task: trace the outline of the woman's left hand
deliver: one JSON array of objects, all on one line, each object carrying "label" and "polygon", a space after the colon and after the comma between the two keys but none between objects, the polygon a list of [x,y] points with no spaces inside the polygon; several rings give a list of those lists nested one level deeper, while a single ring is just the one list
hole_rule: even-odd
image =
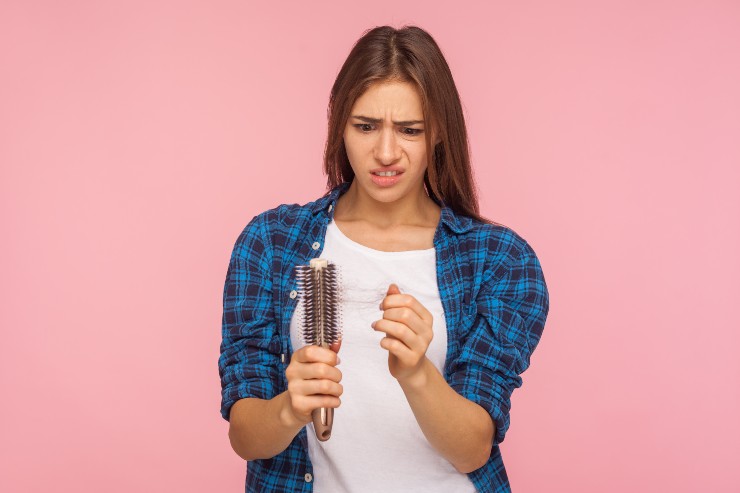
[{"label": "woman's left hand", "polygon": [[389,351],[388,362],[390,373],[399,381],[411,379],[417,374],[421,374],[426,357],[426,352],[433,338],[433,316],[416,298],[409,294],[401,294],[397,285],[391,283],[385,298],[381,301],[380,309],[384,311],[383,318],[374,322],[370,325],[377,331],[383,332],[387,335],[380,341],[380,346]]}]

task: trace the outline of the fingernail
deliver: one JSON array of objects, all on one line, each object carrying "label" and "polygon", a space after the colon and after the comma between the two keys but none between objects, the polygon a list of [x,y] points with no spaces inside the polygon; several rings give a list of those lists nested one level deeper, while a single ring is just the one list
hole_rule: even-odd
[{"label": "fingernail", "polygon": [[337,356],[337,363],[336,363],[337,365],[341,363],[341,358],[340,360],[339,356]]},{"label": "fingernail", "polygon": [[379,310],[381,310],[382,312],[383,308],[383,303],[381,300],[381,303],[379,305]]},{"label": "fingernail", "polygon": [[376,321],[375,321],[371,323],[371,327],[374,328],[376,324]]}]

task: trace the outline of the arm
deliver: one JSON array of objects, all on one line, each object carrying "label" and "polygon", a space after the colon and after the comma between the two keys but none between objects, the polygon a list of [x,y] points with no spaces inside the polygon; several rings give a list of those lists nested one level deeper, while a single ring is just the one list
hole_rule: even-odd
[{"label": "arm", "polygon": [[221,416],[229,422],[229,438],[236,453],[245,458],[252,453],[245,446],[246,437],[252,438],[245,429],[255,405],[260,408],[276,396],[280,376],[279,355],[270,344],[276,331],[272,301],[273,289],[271,271],[272,250],[266,230],[264,213],[253,218],[238,237],[233,249],[226,276],[223,297],[222,339],[218,364],[222,390]]},{"label": "arm", "polygon": [[335,367],[337,363],[336,344],[332,350],[309,344],[294,353],[286,370],[286,376],[288,380],[288,390],[269,400],[250,398],[240,400],[233,406],[229,436],[232,447],[239,456],[246,460],[271,458],[285,450],[299,431],[312,420],[311,412],[318,407],[337,408],[341,403],[339,397],[344,389],[340,386],[341,372]]},{"label": "arm", "polygon": [[336,366],[338,345],[334,345],[331,350],[316,346],[305,346],[294,353],[285,372],[288,382],[288,390],[268,400],[251,398],[238,401],[231,410],[231,424],[229,428],[229,440],[234,451],[244,460],[267,459],[275,456],[287,448],[301,429],[311,421],[311,412],[320,407],[338,408],[341,403],[339,398],[343,390],[339,382],[342,378],[342,374]]},{"label": "arm", "polygon": [[493,434],[493,423],[484,409],[455,392],[447,383],[425,354],[433,335],[431,313],[411,295],[401,294],[397,286],[392,284],[381,306],[384,310],[384,318],[373,324],[374,329],[385,332],[386,336],[381,342],[381,346],[389,351],[389,370],[399,383],[423,433],[431,445],[459,471],[465,473],[478,469],[486,462],[489,456]]},{"label": "arm", "polygon": [[495,424],[493,445],[497,445],[503,441],[510,424],[511,396],[514,390],[522,385],[521,374],[528,368],[531,355],[541,338],[549,308],[549,295],[540,263],[530,245],[523,240],[503,267],[497,271],[489,270],[478,292],[461,320],[462,326],[470,328],[461,341],[462,346],[460,354],[450,365],[449,384],[456,392],[485,409]]},{"label": "arm", "polygon": [[271,458],[285,450],[304,425],[290,414],[289,408],[288,395],[286,391],[269,400],[254,398],[246,398],[238,401],[232,406],[229,430],[229,439],[233,450],[246,461]]},{"label": "arm", "polygon": [[432,446],[461,472],[470,472],[482,466],[489,458],[492,446],[501,442],[509,424],[510,395],[521,383],[520,373],[527,368],[530,356],[542,332],[549,304],[547,291],[539,264],[529,245],[524,245],[503,276],[495,277],[491,274],[481,287],[475,301],[468,307],[470,319],[463,324],[469,328],[461,342],[463,347],[459,358],[451,363],[451,376],[449,385],[424,355],[432,337],[431,314],[410,295],[400,295],[392,285],[381,307],[388,307],[382,320],[376,322],[374,328],[387,333],[380,345],[389,351],[389,369],[401,386],[422,430]]},{"label": "arm", "polygon": [[245,460],[273,457],[287,448],[300,429],[311,420],[311,411],[318,407],[339,407],[341,373],[336,368],[336,353],[328,349],[313,346],[300,349],[294,353],[285,371],[288,382],[288,390],[277,395],[281,369],[279,351],[272,342],[275,338],[276,327],[273,313],[272,252],[264,214],[253,218],[238,238],[231,257],[225,283],[221,352],[219,359],[219,371],[222,388],[221,416],[229,422],[229,440],[234,451]]},{"label": "arm", "polygon": [[451,388],[429,359],[425,357],[419,372],[416,376],[399,381],[416,419],[429,443],[460,472],[465,473],[471,472],[483,466],[489,458],[494,431],[494,425],[488,413],[480,406],[461,396]]}]

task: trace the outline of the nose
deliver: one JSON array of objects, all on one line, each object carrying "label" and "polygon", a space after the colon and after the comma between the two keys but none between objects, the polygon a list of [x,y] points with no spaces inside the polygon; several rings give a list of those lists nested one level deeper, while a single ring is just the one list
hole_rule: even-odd
[{"label": "nose", "polygon": [[401,147],[397,141],[397,137],[393,128],[384,128],[380,133],[375,148],[376,159],[385,165],[390,165],[400,159],[401,155]]}]

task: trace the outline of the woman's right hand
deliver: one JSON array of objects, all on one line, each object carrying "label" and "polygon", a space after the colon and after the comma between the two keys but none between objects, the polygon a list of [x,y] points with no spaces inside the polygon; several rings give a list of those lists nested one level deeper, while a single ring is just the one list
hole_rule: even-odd
[{"label": "woman's right hand", "polygon": [[286,371],[288,386],[287,390],[289,407],[286,411],[303,426],[312,421],[311,411],[318,408],[336,408],[340,406],[341,402],[339,398],[343,391],[340,381],[342,376],[340,370],[336,367],[340,342],[329,349],[314,345],[307,345],[294,352]]}]

